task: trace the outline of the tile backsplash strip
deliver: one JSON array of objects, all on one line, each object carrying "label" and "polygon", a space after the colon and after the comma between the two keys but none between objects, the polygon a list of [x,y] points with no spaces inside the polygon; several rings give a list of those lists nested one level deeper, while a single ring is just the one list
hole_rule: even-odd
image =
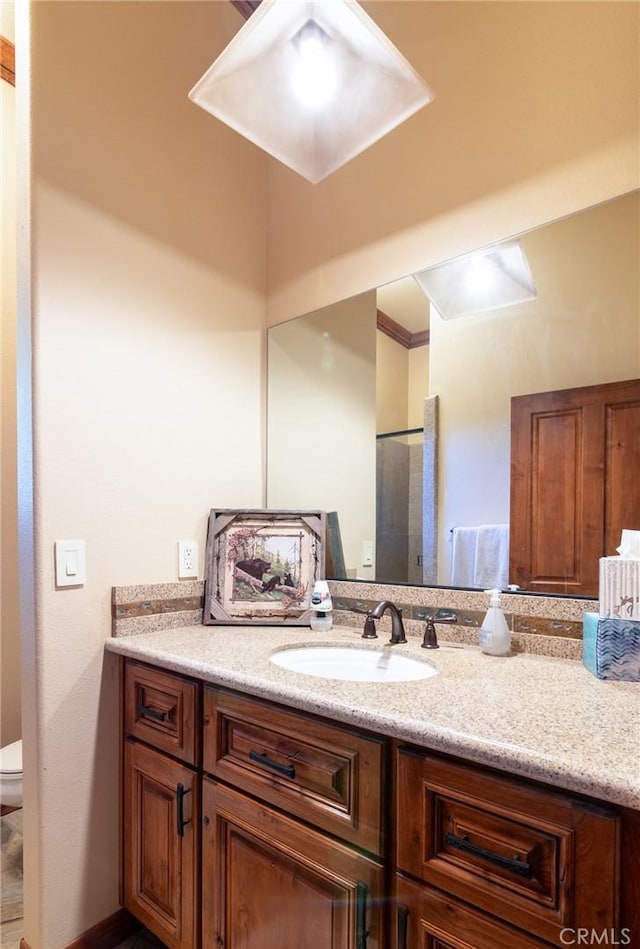
[{"label": "tile backsplash strip", "polygon": [[143,585],[120,586],[112,588],[112,636],[128,636],[140,633],[201,624],[203,616],[204,590],[204,581],[192,580]]},{"label": "tile backsplash strip", "polygon": [[[473,591],[347,581],[329,581],[333,602],[335,623],[357,627],[364,623],[363,614],[383,599],[390,599],[402,609],[407,636],[422,636],[425,621],[430,615],[435,620],[440,641],[475,645],[480,625],[488,605],[488,595],[481,591]],[[558,597],[504,593],[500,599],[512,633],[512,644],[515,651],[580,660],[582,655],[582,616],[584,612],[598,612],[598,601]],[[200,624],[202,620],[204,581],[177,581],[168,583],[114,587],[112,593],[112,636],[121,636]],[[386,617],[378,623],[381,630],[386,631],[389,621]]]}]

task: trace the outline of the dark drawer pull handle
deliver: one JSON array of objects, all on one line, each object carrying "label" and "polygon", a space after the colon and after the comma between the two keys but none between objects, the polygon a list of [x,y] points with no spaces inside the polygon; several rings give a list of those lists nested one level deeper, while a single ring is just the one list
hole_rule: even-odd
[{"label": "dark drawer pull handle", "polygon": [[254,761],[265,767],[267,767],[289,778],[295,778],[295,768],[291,765],[284,765],[269,758],[266,753],[261,753],[251,750],[249,753],[250,760]]},{"label": "dark drawer pull handle", "polygon": [[398,905],[397,910],[397,939],[398,949],[407,949],[408,944],[407,941],[409,909],[403,905]]},{"label": "dark drawer pull handle", "polygon": [[184,820],[184,798],[186,794],[190,793],[190,789],[185,789],[182,783],[177,784],[176,797],[177,832],[177,836],[184,837],[184,827],[192,821],[189,820]]},{"label": "dark drawer pull handle", "polygon": [[366,927],[366,915],[368,891],[367,885],[363,882],[358,882],[356,888],[356,939],[355,943],[356,949],[366,949],[367,940],[369,933]]},{"label": "dark drawer pull handle", "polygon": [[136,711],[140,716],[149,717],[161,722],[166,721],[168,716],[167,712],[159,711],[143,704],[136,704]]},{"label": "dark drawer pull handle", "polygon": [[453,847],[491,862],[512,871],[520,876],[530,880],[532,874],[532,869],[531,864],[517,859],[503,856],[492,852],[470,842],[466,836],[459,836],[449,833],[446,836],[446,843]]}]

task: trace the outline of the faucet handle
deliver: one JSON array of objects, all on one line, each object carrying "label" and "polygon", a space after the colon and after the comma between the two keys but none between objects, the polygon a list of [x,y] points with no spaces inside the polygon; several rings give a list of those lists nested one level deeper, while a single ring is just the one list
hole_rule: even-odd
[{"label": "faucet handle", "polygon": [[426,622],[423,641],[421,645],[422,648],[431,649],[436,649],[440,647],[437,641],[437,635],[435,625],[433,620],[430,616]]},{"label": "faucet handle", "polygon": [[363,632],[361,638],[369,639],[378,638],[375,622],[374,618],[368,613],[365,620]]}]

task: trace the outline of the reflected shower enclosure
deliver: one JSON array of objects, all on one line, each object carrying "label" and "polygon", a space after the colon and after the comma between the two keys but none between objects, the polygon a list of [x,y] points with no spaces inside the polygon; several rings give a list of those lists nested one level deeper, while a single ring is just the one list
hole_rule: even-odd
[{"label": "reflected shower enclosure", "polygon": [[429,397],[424,402],[424,427],[376,435],[376,576],[390,582],[435,583],[437,575],[437,506],[436,501],[437,479],[437,397]]}]

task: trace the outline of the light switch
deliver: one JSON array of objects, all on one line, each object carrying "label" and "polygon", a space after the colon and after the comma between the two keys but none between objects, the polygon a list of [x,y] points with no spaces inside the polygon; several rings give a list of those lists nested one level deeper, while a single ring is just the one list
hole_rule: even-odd
[{"label": "light switch", "polygon": [[56,540],[55,545],[55,579],[56,587],[75,586],[82,586],[86,581],[85,548],[85,540]]},{"label": "light switch", "polygon": [[77,577],[78,573],[78,561],[77,550],[70,549],[65,552],[64,560],[65,572],[66,577]]}]

